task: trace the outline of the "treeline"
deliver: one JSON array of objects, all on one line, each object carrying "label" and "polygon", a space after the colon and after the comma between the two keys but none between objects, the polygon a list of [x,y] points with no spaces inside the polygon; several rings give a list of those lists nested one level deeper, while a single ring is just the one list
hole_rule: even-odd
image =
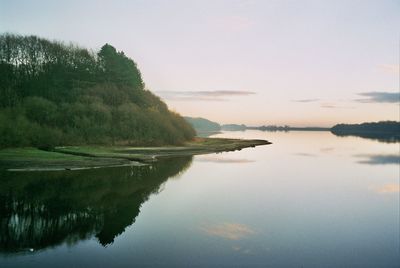
[{"label": "treeline", "polygon": [[383,121],[379,122],[369,122],[358,124],[339,124],[334,126],[331,130],[334,132],[376,132],[393,133],[400,134],[400,122],[392,121]]},{"label": "treeline", "polygon": [[45,147],[74,144],[119,144],[142,145],[178,144],[193,138],[195,133],[192,127],[179,115],[170,111],[164,102],[145,88],[140,72],[134,61],[107,43],[96,53],[72,44],[68,45],[60,42],[51,41],[34,36],[23,36],[3,33],[0,37],[0,147],[30,146]]},{"label": "treeline", "polygon": [[331,128],[332,133],[338,136],[356,136],[364,138],[379,140],[379,141],[391,143],[398,142],[400,141],[400,122],[392,121],[383,121],[379,122],[370,122],[359,124],[338,124]]}]

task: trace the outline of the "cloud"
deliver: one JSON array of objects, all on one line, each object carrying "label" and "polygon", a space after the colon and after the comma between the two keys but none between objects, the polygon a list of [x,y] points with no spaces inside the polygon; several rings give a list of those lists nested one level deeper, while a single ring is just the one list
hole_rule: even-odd
[{"label": "cloud", "polygon": [[360,99],[356,99],[355,101],[363,103],[396,103],[400,102],[400,93],[398,92],[363,92],[365,93],[360,93],[357,95],[367,98]]},{"label": "cloud", "polygon": [[320,149],[320,152],[326,153],[330,153],[330,152],[334,151],[335,148],[333,147],[324,147]]},{"label": "cloud", "polygon": [[379,64],[378,67],[379,68],[385,72],[391,74],[396,74],[398,75],[400,71],[400,65],[398,64]]},{"label": "cloud", "polygon": [[189,101],[226,101],[228,97],[243,96],[247,96],[256,94],[255,92],[243,90],[216,90],[212,91],[161,91],[157,92],[160,96],[166,99],[172,100]]},{"label": "cloud", "polygon": [[332,109],[337,108],[339,107],[333,104],[325,103],[323,104],[321,104],[320,107],[323,108],[327,108]]},{"label": "cloud", "polygon": [[292,100],[292,102],[307,103],[316,102],[320,100],[321,99],[298,99],[296,100]]},{"label": "cloud", "polygon": [[356,107],[348,106],[340,106],[333,103],[323,103],[319,106],[322,108],[333,109],[353,109]]},{"label": "cloud", "polygon": [[216,236],[231,240],[239,240],[250,235],[252,235],[256,233],[256,232],[249,227],[245,225],[236,223],[224,223],[220,224],[211,226],[201,227],[201,229],[209,235]]}]

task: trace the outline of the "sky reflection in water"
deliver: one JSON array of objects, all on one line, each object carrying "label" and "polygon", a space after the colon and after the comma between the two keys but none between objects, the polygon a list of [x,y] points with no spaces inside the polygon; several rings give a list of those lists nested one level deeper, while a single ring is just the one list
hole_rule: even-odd
[{"label": "sky reflection in water", "polygon": [[[269,139],[274,144],[235,152],[184,158],[159,163],[151,169],[143,167],[138,169],[85,172],[34,176],[21,174],[1,180],[0,195],[1,206],[0,267],[37,267],[106,266],[129,267],[136,265],[185,267],[195,265],[202,267],[236,266],[276,267],[399,267],[399,180],[398,145],[353,137],[337,137],[328,132],[301,132],[273,133],[254,131],[241,132],[225,132],[217,136]],[[30,232],[32,221],[36,223],[34,232]],[[25,220],[16,222],[15,215]]]}]

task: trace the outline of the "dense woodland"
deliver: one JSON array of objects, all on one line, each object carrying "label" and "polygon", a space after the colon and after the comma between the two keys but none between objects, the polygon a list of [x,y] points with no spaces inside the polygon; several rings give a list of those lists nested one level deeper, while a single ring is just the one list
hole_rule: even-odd
[{"label": "dense woodland", "polygon": [[86,144],[120,144],[141,145],[179,144],[194,137],[195,131],[181,116],[169,110],[165,103],[145,88],[140,72],[133,60],[129,58],[121,51],[117,51],[113,46],[106,44],[96,53],[72,44],[67,45],[61,42],[51,41],[34,36],[23,36],[3,33],[0,37],[0,147],[33,146],[48,148],[59,145]]}]

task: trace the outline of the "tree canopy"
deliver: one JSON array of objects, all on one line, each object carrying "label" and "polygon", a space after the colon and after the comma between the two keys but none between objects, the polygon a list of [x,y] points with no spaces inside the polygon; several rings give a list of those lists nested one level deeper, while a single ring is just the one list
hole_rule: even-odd
[{"label": "tree canopy", "polygon": [[177,144],[193,138],[195,131],[180,115],[169,110],[166,104],[158,97],[146,89],[140,72],[135,62],[109,44],[105,44],[98,53],[72,44],[67,45],[61,42],[51,41],[35,36],[25,36],[3,33],[0,37],[0,147],[27,146],[49,147],[58,145],[81,144],[130,144],[134,145]]}]

